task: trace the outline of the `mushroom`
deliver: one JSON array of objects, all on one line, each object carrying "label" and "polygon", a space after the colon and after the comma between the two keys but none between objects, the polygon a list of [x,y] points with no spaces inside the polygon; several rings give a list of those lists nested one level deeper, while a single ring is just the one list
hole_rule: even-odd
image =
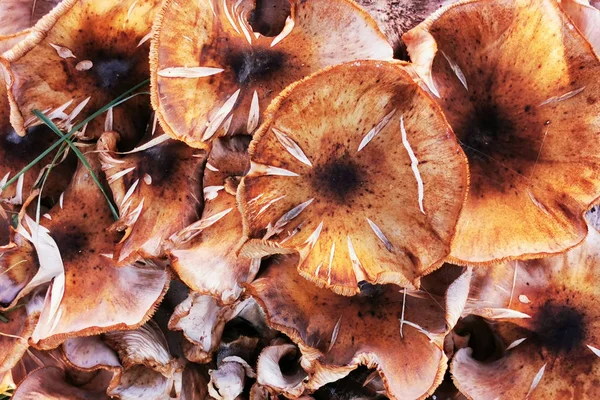
[{"label": "mushroom", "polygon": [[600,54],[600,9],[590,5],[588,1],[576,0],[560,0],[560,6],[572,20],[575,25],[592,45],[597,54]]},{"label": "mushroom", "polygon": [[396,58],[403,56],[406,51],[405,46],[401,39],[402,34],[416,26],[424,20],[431,14],[442,6],[455,2],[457,0],[430,0],[426,1],[414,0],[356,0],[357,4],[364,8],[375,20],[388,39],[393,48]]},{"label": "mushroom", "polygon": [[254,307],[256,303],[249,299],[225,306],[220,306],[212,296],[190,293],[187,299],[176,308],[169,322],[169,330],[183,331],[186,339],[196,346],[184,348],[188,360],[200,363],[206,363],[212,360],[213,354],[220,344],[225,324],[248,308]]},{"label": "mushroom", "polygon": [[40,314],[42,301],[38,298],[35,298],[26,306],[22,304],[2,313],[4,319],[0,324],[0,375],[14,367],[22,357],[29,347],[28,340],[32,334]]},{"label": "mushroom", "polygon": [[150,56],[152,103],[161,123],[168,134],[195,147],[206,148],[212,138],[230,133],[252,134],[261,121],[261,112],[278,93],[289,84],[327,66],[358,59],[392,59],[392,50],[373,20],[353,2],[346,0],[334,0],[290,1],[291,13],[281,33],[275,38],[264,37],[253,32],[248,22],[255,5],[254,0],[241,0],[176,1],[170,0],[164,2],[155,23]]},{"label": "mushroom", "polygon": [[[39,181],[47,165],[51,163],[56,153],[51,153],[20,176],[16,182],[4,188],[4,186],[56,140],[56,134],[46,127],[40,125],[32,127],[28,130],[29,134],[23,137],[19,136],[9,123],[10,107],[3,74],[0,70],[0,203],[11,203],[17,205],[23,204]],[[57,163],[44,185],[41,195],[46,198],[56,201],[67,185],[75,167],[74,159],[62,157],[57,161],[65,161]],[[2,50],[4,41],[0,38],[0,53]]]},{"label": "mushroom", "polygon": [[[74,120],[84,118],[148,77],[148,39],[158,0],[112,0],[100,2],[90,1],[64,0],[32,28],[30,34],[19,44],[3,54],[2,63],[6,66],[11,106],[11,122],[18,135],[25,136],[26,128],[37,122],[32,113],[33,109],[57,111],[55,121],[59,126],[71,127]],[[149,113],[147,98],[137,96],[114,110],[115,129],[121,133],[123,142],[130,148],[139,138],[138,133],[143,132]]]},{"label": "mushroom", "polygon": [[548,399],[555,398],[595,398],[600,396],[600,389],[596,381],[600,373],[600,314],[597,310],[597,300],[600,293],[597,283],[600,278],[600,233],[592,228],[583,244],[565,253],[538,260],[508,262],[485,270],[478,269],[474,271],[471,285],[470,300],[465,309],[465,314],[481,315],[490,321],[491,328],[500,338],[503,351],[499,358],[483,361],[476,359],[471,348],[462,349],[457,352],[452,362],[451,370],[455,384],[467,397],[481,399],[508,398]]},{"label": "mushroom", "polygon": [[106,377],[101,373],[96,376],[97,382],[92,381],[87,383],[92,388],[80,387],[73,383],[65,370],[55,366],[48,366],[33,371],[27,377],[19,386],[11,397],[14,400],[29,400],[50,399],[73,400],[87,399],[88,400],[108,400],[109,398],[102,387],[105,382]]},{"label": "mushroom", "polygon": [[243,136],[235,136],[228,138],[220,138],[215,140],[206,165],[203,182],[204,192],[204,207],[201,219],[180,231],[171,238],[172,245],[168,252],[173,268],[180,278],[195,292],[214,296],[219,303],[230,304],[238,299],[242,292],[242,284],[252,281],[258,271],[260,260],[239,257],[236,253],[240,246],[243,234],[242,217],[236,206],[235,192],[237,188],[237,179],[245,174],[249,167],[249,157],[247,152],[248,138]]},{"label": "mushroom", "polygon": [[[63,200],[49,211],[50,219],[39,226],[29,219],[31,239],[40,255],[40,241],[44,240],[44,249],[50,249],[39,258],[40,263],[49,262],[56,271],[38,323],[33,334],[32,342],[39,348],[54,348],[68,337],[97,334],[110,330],[132,328],[142,325],[150,316],[166,291],[169,282],[166,270],[148,261],[138,261],[119,267],[112,257],[113,245],[119,241],[118,235],[106,231],[113,219],[105,199],[87,169],[80,164],[70,185],[64,194]],[[98,176],[100,169],[97,153],[89,151],[94,149],[89,147],[85,149],[87,161]]]},{"label": "mushroom", "polygon": [[411,288],[418,286],[420,278],[441,266],[449,251],[457,219],[465,197],[468,173],[465,158],[451,130],[436,104],[397,64],[373,61],[356,61],[327,69],[287,88],[266,112],[267,117],[250,145],[251,168],[239,187],[238,202],[244,218],[245,244],[241,253],[251,257],[261,257],[275,253],[299,253],[298,270],[303,277],[343,295],[359,293],[358,282],[392,283]]},{"label": "mushroom", "polygon": [[24,296],[34,288],[34,285],[29,285],[33,278],[38,272],[38,265],[33,246],[21,235],[11,228],[10,235],[10,243],[0,247],[0,308],[11,308],[15,306],[18,300]]},{"label": "mushroom", "polygon": [[[124,234],[116,248],[114,258],[119,263],[127,262],[142,257],[164,257],[163,242],[173,234],[195,221],[201,209],[201,173],[206,157],[202,151],[191,148],[180,142],[170,139],[157,130],[156,137],[151,136],[132,151],[120,157],[114,151],[116,147],[114,143],[103,143],[100,147],[101,152],[100,159],[114,198],[119,210],[120,218],[111,228]],[[113,151],[105,147],[112,147]]]},{"label": "mushroom", "polygon": [[586,236],[587,228],[583,215],[600,194],[600,161],[597,156],[600,149],[597,138],[600,122],[596,117],[600,112],[600,62],[583,36],[575,29],[569,29],[569,21],[554,0],[517,0],[513,1],[463,1],[444,8],[403,36],[417,72],[437,99],[456,134],[468,158],[471,175],[468,198],[459,220],[449,259],[461,265],[487,265],[505,260],[533,258],[564,251],[580,243]]},{"label": "mushroom", "polygon": [[295,399],[301,396],[304,391],[304,380],[307,375],[300,365],[300,352],[295,345],[288,343],[270,345],[263,349],[258,359],[256,375],[258,384],[271,389],[274,395],[282,394],[287,398]]},{"label": "mushroom", "polygon": [[[290,337],[299,347],[303,354],[302,365],[308,372],[310,378],[306,385],[307,389],[315,389],[344,377],[361,365],[378,369],[390,398],[403,398],[422,399],[432,393],[442,380],[446,369],[447,359],[443,349],[444,336],[453,326],[446,323],[451,319],[446,312],[454,307],[455,297],[448,295],[446,299],[420,292],[408,294],[395,285],[362,285],[362,294],[351,297],[341,296],[306,282],[292,268],[297,262],[297,255],[286,255],[273,258],[253,283],[248,286],[248,290],[265,311],[269,325]],[[448,293],[455,292],[454,283],[447,288]]]},{"label": "mushroom", "polygon": [[5,36],[11,36],[26,30],[36,23],[40,18],[49,13],[61,0],[5,0],[0,3],[0,35]]}]

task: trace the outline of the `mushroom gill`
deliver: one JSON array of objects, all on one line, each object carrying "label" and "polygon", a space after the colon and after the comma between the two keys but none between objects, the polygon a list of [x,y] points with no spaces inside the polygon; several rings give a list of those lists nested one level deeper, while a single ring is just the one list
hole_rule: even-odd
[{"label": "mushroom gill", "polygon": [[503,260],[531,258],[564,251],[578,244],[585,238],[587,229],[583,214],[600,194],[600,165],[598,140],[600,104],[600,62],[585,39],[573,26],[554,0],[503,0],[491,1],[471,0],[446,7],[403,36],[416,69],[430,91],[434,93],[468,158],[471,175],[468,198],[459,220],[449,259],[463,265],[486,265]]},{"label": "mushroom gill", "polygon": [[260,260],[241,257],[236,254],[240,246],[243,234],[242,217],[236,205],[235,193],[238,179],[246,173],[250,164],[247,148],[249,139],[246,135],[215,139],[205,168],[203,181],[204,207],[201,219],[180,231],[171,238],[172,245],[168,252],[173,268],[180,278],[195,292],[213,295],[220,303],[229,304],[238,299],[242,292],[242,284],[252,281],[258,270]]},{"label": "mushroom gill", "polygon": [[124,234],[115,250],[114,259],[121,264],[142,257],[164,257],[163,242],[171,236],[197,219],[202,206],[201,193],[201,173],[206,157],[203,151],[191,148],[183,143],[168,138],[157,129],[155,136],[149,136],[133,150],[122,156],[117,155],[115,143],[104,143],[115,136],[105,136],[99,147],[101,151],[100,159],[115,201],[119,210],[120,219],[110,228]]},{"label": "mushroom gill", "polygon": [[[34,26],[28,36],[15,47],[3,54],[3,62],[6,68],[11,106],[11,122],[19,136],[25,136],[26,128],[37,122],[32,113],[33,109],[53,111],[60,110],[54,121],[60,126],[70,127],[76,119],[82,119],[134,86],[147,79],[149,72],[147,60],[149,47],[147,43],[158,0],[94,1],[64,0]],[[123,141],[130,147],[139,139],[138,132],[143,132],[149,114],[148,99],[139,96],[114,110],[115,129],[121,133]]]},{"label": "mushroom gill", "polygon": [[456,223],[466,194],[468,172],[465,158],[451,130],[436,104],[396,63],[359,61],[327,69],[287,88],[266,112],[267,118],[250,145],[251,168],[239,187],[238,202],[244,218],[245,243],[241,254],[258,257],[276,253],[298,253],[298,270],[303,277],[345,295],[358,294],[358,282],[393,283],[407,287],[418,286],[419,278],[438,268],[448,254]]},{"label": "mushroom gill", "polygon": [[578,398],[597,398],[600,394],[598,379],[600,375],[600,314],[597,310],[597,300],[600,295],[597,283],[600,278],[600,233],[591,227],[588,236],[583,244],[565,253],[539,260],[509,262],[486,270],[475,270],[471,285],[470,300],[464,312],[479,315],[487,319],[503,345],[503,354],[496,360],[480,361],[473,358],[472,348],[460,349],[453,358],[451,370],[455,384],[469,398],[485,399],[504,398],[554,399]]},{"label": "mushroom gill", "polygon": [[443,347],[446,325],[444,300],[434,296],[406,295],[401,288],[393,285],[363,285],[361,294],[350,297],[337,295],[331,291],[306,282],[294,270],[298,256],[285,255],[274,257],[254,282],[248,286],[248,290],[265,311],[269,325],[290,337],[299,347],[303,354],[302,365],[310,375],[306,387],[313,390],[344,377],[361,365],[377,369],[381,375],[390,399],[402,398],[421,399],[431,394],[442,380],[448,362]]},{"label": "mushroom gill", "polygon": [[252,134],[260,122],[262,111],[277,94],[289,84],[327,66],[358,59],[392,59],[392,50],[372,19],[351,0],[332,0],[290,1],[291,13],[281,33],[275,38],[265,37],[252,31],[248,20],[255,7],[254,0],[170,1],[164,3],[154,26],[150,62],[151,66],[152,104],[166,132],[170,135],[195,147],[206,148],[212,138],[230,133]]}]

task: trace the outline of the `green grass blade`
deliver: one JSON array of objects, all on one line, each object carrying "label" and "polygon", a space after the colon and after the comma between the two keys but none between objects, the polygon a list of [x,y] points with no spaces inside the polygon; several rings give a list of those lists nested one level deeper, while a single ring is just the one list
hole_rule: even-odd
[{"label": "green grass blade", "polygon": [[88,162],[85,156],[81,152],[66,135],[62,133],[58,127],[44,114],[38,110],[33,110],[34,114],[55,133],[63,140],[64,140],[71,149],[77,156],[82,163],[88,170],[93,180],[101,191],[107,202],[115,220],[119,220],[119,215],[112,202],[101,183],[97,177],[91,166]]},{"label": "green grass blade", "polygon": [[75,133],[92,120],[108,110],[121,104],[140,94],[146,94],[146,92],[131,95],[131,93],[149,83],[149,79],[147,79],[122,94],[109,103],[98,110],[78,124],[73,127],[66,135],[53,144],[41,154],[37,157],[6,183],[1,189],[4,190],[17,181],[19,177],[30,169],[49,154],[66,140],[70,138]]}]

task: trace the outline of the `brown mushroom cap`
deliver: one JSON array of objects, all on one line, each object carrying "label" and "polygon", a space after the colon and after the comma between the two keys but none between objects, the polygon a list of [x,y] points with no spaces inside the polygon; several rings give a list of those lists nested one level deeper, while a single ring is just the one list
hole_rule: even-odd
[{"label": "brown mushroom cap", "polygon": [[0,35],[11,35],[19,33],[34,25],[37,21],[55,7],[62,0],[3,0],[0,4]]},{"label": "brown mushroom cap", "polygon": [[90,400],[109,400],[104,388],[98,388],[105,380],[105,376],[98,376],[99,382],[91,382],[91,389],[76,386],[70,381],[64,369],[54,366],[48,366],[36,370],[30,373],[27,377],[18,387],[11,398],[15,400],[37,400],[44,399],[79,400],[83,399]]},{"label": "brown mushroom cap", "polygon": [[[243,235],[242,217],[236,206],[236,199],[227,186],[245,174],[249,167],[249,156],[247,152],[248,137],[235,136],[228,138],[220,138],[214,141],[204,172],[203,186],[204,190],[204,207],[201,219],[172,237],[172,247],[168,252],[172,266],[181,279],[195,292],[212,295],[220,302],[228,304],[238,299],[242,292],[242,284],[251,281],[258,271],[260,261],[238,256],[236,253],[240,246]],[[234,194],[237,187],[232,187]]]},{"label": "brown mushroom cap", "polygon": [[[33,109],[53,111],[71,101],[63,116],[57,117],[56,122],[68,126],[76,119],[82,119],[141,82],[148,77],[148,43],[140,44],[150,32],[158,0],[92,1],[65,0],[35,25],[26,39],[4,54],[4,62],[8,72],[9,94],[11,105],[11,122],[19,136],[25,135],[25,128],[35,120],[32,114]],[[148,98],[138,96],[115,110],[114,120],[115,126],[129,146],[138,139],[137,132],[143,132],[148,116]],[[132,114],[141,118],[131,118]]]},{"label": "brown mushroom cap", "polygon": [[207,147],[211,138],[229,133],[252,133],[260,122],[261,112],[278,93],[289,84],[327,66],[358,59],[392,59],[392,50],[372,19],[350,0],[333,0],[291,1],[292,12],[282,33],[276,39],[255,35],[248,23],[249,14],[254,8],[254,0],[192,1],[165,1],[154,26],[151,54],[152,103],[164,128],[168,134],[195,147]]},{"label": "brown mushroom cap", "polygon": [[391,398],[424,398],[434,390],[443,378],[447,360],[442,348],[444,333],[446,329],[443,306],[431,297],[420,298],[407,296],[405,300],[401,289],[392,285],[372,287],[372,296],[360,295],[351,297],[341,296],[306,282],[292,268],[297,262],[297,256],[279,256],[247,289],[266,312],[268,323],[274,328],[284,333],[298,344],[304,355],[304,365],[311,377],[306,387],[313,389],[341,378],[360,365],[378,368]]},{"label": "brown mushroom cap", "polygon": [[[63,201],[50,210],[50,221],[43,221],[60,255],[64,270],[53,282],[33,338],[34,343],[41,348],[55,347],[68,337],[96,334],[110,330],[138,327],[147,320],[166,291],[169,281],[167,272],[152,264],[136,262],[119,268],[112,256],[114,245],[119,239],[118,235],[106,231],[112,222],[112,216],[105,199],[85,168],[80,164],[71,184],[64,195]],[[97,153],[85,151],[89,163],[100,177],[100,168]]]},{"label": "brown mushroom cap", "polygon": [[600,233],[591,227],[588,236],[583,244],[563,254],[542,259],[523,262],[512,262],[482,270],[474,271],[469,303],[465,312],[484,316],[494,323],[492,327],[504,344],[504,355],[495,361],[479,361],[472,357],[471,349],[458,350],[452,362],[452,373],[456,386],[470,398],[523,398],[536,399],[597,398],[600,394],[598,379],[600,375],[600,313],[597,306],[600,293],[597,283],[600,278]]},{"label": "brown mushroom cap", "polygon": [[464,265],[485,265],[507,259],[530,258],[563,251],[581,242],[588,231],[582,215],[600,194],[600,148],[598,140],[600,105],[600,63],[590,46],[577,30],[569,28],[570,22],[554,0],[508,0],[490,1],[472,0],[452,5],[435,14],[419,26],[403,36],[417,69],[431,91],[439,96],[438,100],[469,159],[471,178],[468,198],[459,220],[451,254],[452,261]]},{"label": "brown mushroom cap", "polygon": [[9,308],[15,306],[17,301],[28,293],[32,287],[27,287],[38,271],[38,261],[33,246],[24,237],[17,233],[11,228],[11,240],[9,244],[0,247],[0,308]]},{"label": "brown mushroom cap", "polygon": [[268,109],[267,117],[250,146],[251,169],[243,179],[238,192],[238,203],[244,217],[244,232],[247,242],[242,250],[247,256],[260,257],[268,254],[296,252],[300,254],[298,268],[302,276],[341,294],[350,295],[358,292],[358,282],[393,283],[407,287],[418,286],[419,278],[439,267],[447,255],[467,186],[466,160],[451,130],[436,105],[398,65],[386,62],[360,61],[329,68],[289,87]]},{"label": "brown mushroom cap", "polygon": [[[57,137],[49,128],[40,125],[32,127],[28,130],[28,135],[20,137],[10,124],[10,107],[5,83],[1,69],[0,71],[0,201],[8,201],[15,204],[22,204],[31,192],[34,185],[39,179],[43,168],[50,163],[56,153],[52,152],[22,175],[22,178],[2,191],[2,187],[11,179],[52,144],[56,141]],[[41,196],[57,201],[59,196],[66,187],[76,164],[70,158],[67,162],[58,163],[53,169],[54,173],[49,174]],[[0,39],[0,53],[2,50],[2,44],[6,42]]]},{"label": "brown mushroom cap", "polygon": [[2,321],[0,327],[0,373],[4,373],[16,365],[28,348],[28,340],[31,336],[39,315],[39,310],[31,310],[31,313],[26,307],[22,306],[3,313],[2,314],[7,321]]},{"label": "brown mushroom cap", "polygon": [[[147,148],[143,143],[138,148],[144,150],[118,157],[112,150],[103,148],[107,146],[115,148],[114,143],[100,145],[102,151],[100,159],[114,198],[119,210],[120,218],[111,229],[125,232],[115,250],[115,260],[120,263],[134,260],[140,257],[159,257],[164,255],[163,242],[171,236],[197,219],[202,205],[201,188],[201,173],[206,157],[203,151],[191,148],[183,143],[170,139]],[[154,137],[149,137],[146,145],[161,138],[159,130]]]}]

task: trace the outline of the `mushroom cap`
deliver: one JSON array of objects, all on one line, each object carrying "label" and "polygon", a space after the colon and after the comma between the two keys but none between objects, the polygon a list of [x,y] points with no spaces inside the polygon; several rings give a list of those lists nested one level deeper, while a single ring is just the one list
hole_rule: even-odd
[{"label": "mushroom cap", "polygon": [[600,54],[600,9],[592,6],[587,2],[583,2],[580,0],[560,0],[560,6],[571,19],[576,27],[577,27],[590,43],[596,52],[596,54]]},{"label": "mushroom cap", "polygon": [[[92,1],[64,0],[32,28],[30,34],[15,47],[3,54],[5,66],[8,72],[9,98],[11,102],[11,122],[18,134],[24,136],[27,125],[36,120],[32,113],[33,109],[54,111],[64,105],[68,106],[63,115],[58,116],[55,122],[69,126],[76,119],[83,119],[127,90],[148,78],[148,43],[140,44],[150,32],[158,0]],[[139,138],[138,132],[143,132],[149,115],[148,98],[139,96],[114,110],[114,129],[119,131],[128,145],[134,144]]]},{"label": "mushroom cap", "polygon": [[401,39],[402,34],[413,28],[423,21],[431,14],[442,6],[453,3],[458,0],[430,0],[426,1],[404,0],[355,0],[357,4],[364,8],[375,20],[382,31],[383,31],[394,50],[395,55],[401,55],[406,51],[405,46]]},{"label": "mushroom cap", "polygon": [[10,243],[0,247],[0,308],[10,308],[15,306],[18,300],[34,288],[29,285],[33,278],[39,270],[38,261],[33,246],[21,235],[10,228]]},{"label": "mushroom cap", "polygon": [[[52,219],[43,223],[60,256],[64,271],[55,278],[46,298],[46,303],[33,337],[33,342],[40,348],[54,348],[68,337],[91,335],[117,329],[131,329],[141,325],[151,316],[167,289],[170,274],[158,266],[148,263],[138,262],[119,267],[112,257],[114,246],[119,240],[118,234],[106,231],[112,222],[112,216],[106,201],[85,167],[79,165],[71,184],[64,194],[63,202],[52,208],[49,213]],[[101,176],[97,152],[85,151],[87,159],[97,176]]]},{"label": "mushroom cap", "polygon": [[21,32],[31,27],[42,17],[55,7],[61,0],[5,0],[0,3],[0,36],[10,36]]},{"label": "mushroom cap", "polygon": [[2,314],[8,321],[2,321],[0,328],[0,373],[3,373],[14,367],[21,358],[28,348],[28,338],[30,338],[36,323],[39,316],[39,310],[30,314],[26,307],[18,307]]},{"label": "mushroom cap", "polygon": [[565,253],[543,259],[520,262],[510,262],[484,270],[478,269],[474,270],[471,292],[465,313],[482,315],[492,322],[492,327],[504,345],[504,352],[498,360],[480,361],[474,358],[470,348],[458,350],[453,360],[451,370],[455,384],[469,398],[527,398],[531,399],[570,398],[597,398],[600,394],[597,378],[600,374],[600,314],[597,303],[600,292],[597,283],[600,278],[600,234],[592,228],[583,244]]},{"label": "mushroom cap", "polygon": [[[57,136],[48,127],[40,125],[31,127],[25,137],[20,137],[10,124],[10,107],[4,78],[0,67],[0,201],[8,201],[14,204],[22,204],[32,191],[34,184],[39,180],[43,167],[50,164],[56,153],[51,153],[23,174],[21,179],[2,190],[4,185],[53,143],[56,141]],[[68,184],[75,167],[72,157],[65,160],[55,165],[44,186],[42,196],[56,201]],[[0,38],[0,52],[5,41]]]},{"label": "mushroom cap", "polygon": [[17,388],[10,399],[19,400],[58,399],[65,400],[107,400],[111,398],[106,394],[105,388],[97,387],[106,377],[99,375],[99,383],[91,382],[91,389],[86,388],[86,386],[80,387],[75,386],[68,376],[65,370],[55,366],[46,366],[38,369],[30,373]]},{"label": "mushroom cap", "polygon": [[584,240],[587,230],[583,214],[600,194],[600,164],[597,133],[600,129],[600,80],[600,62],[583,36],[575,29],[569,29],[570,22],[554,0],[513,0],[487,1],[474,0],[461,2],[440,10],[423,23],[403,36],[417,71],[437,99],[468,157],[471,176],[468,198],[459,220],[450,256],[450,261],[463,265],[486,265],[503,260],[532,258],[567,250]]},{"label": "mushroom cap", "polygon": [[164,2],[155,23],[150,57],[152,103],[161,123],[168,134],[195,147],[206,148],[211,138],[229,133],[253,133],[261,118],[261,112],[279,92],[289,84],[327,66],[358,59],[392,59],[392,50],[373,20],[353,2],[346,0],[334,0],[290,1],[292,11],[281,34],[274,39],[253,34],[247,18],[254,8],[254,0],[195,1],[191,0],[179,1],[168,0]]},{"label": "mushroom cap", "polygon": [[[127,262],[142,257],[164,257],[163,242],[171,236],[197,219],[202,206],[201,197],[201,174],[206,157],[203,151],[191,148],[183,143],[170,139],[166,135],[160,136],[158,130],[155,137],[149,137],[147,142],[135,148],[143,150],[121,156],[106,148],[107,145],[115,149],[114,143],[104,143],[112,137],[107,135],[100,143],[102,168],[105,173],[119,211],[120,218],[111,229],[125,232],[116,248],[114,258],[119,263]],[[163,136],[166,140],[146,148],[145,144],[151,144],[153,140],[159,140]]]},{"label": "mushroom cap", "polygon": [[[393,285],[375,286],[373,296],[360,295],[351,297],[341,296],[306,282],[293,269],[298,256],[287,255],[277,257],[248,288],[249,293],[256,299],[267,315],[267,321],[271,327],[282,332],[299,345],[305,359],[303,365],[309,373],[310,379],[306,386],[310,389],[316,389],[325,384],[342,378],[360,365],[377,368],[383,379],[390,398],[424,398],[433,392],[444,376],[447,360],[442,348],[446,328],[443,307],[431,297],[420,298],[408,296],[404,307],[403,291]],[[402,335],[400,319],[403,321]]]},{"label": "mushroom cap", "polygon": [[238,202],[244,218],[244,233],[247,240],[242,253],[254,257],[277,253],[299,252],[298,269],[303,277],[345,295],[358,293],[358,282],[393,283],[407,287],[418,286],[418,279],[439,267],[448,254],[455,227],[466,193],[468,174],[466,160],[449,126],[433,100],[396,63],[359,61],[326,69],[288,88],[268,109],[266,119],[250,145],[251,168],[239,187]]},{"label": "mushroom cap", "polygon": [[[203,185],[204,189],[204,207],[201,219],[173,236],[172,245],[168,252],[173,268],[180,278],[195,292],[213,295],[218,302],[229,304],[237,300],[242,292],[242,284],[253,280],[258,270],[260,260],[237,256],[236,252],[240,247],[243,234],[242,217],[236,205],[236,198],[226,186],[245,174],[249,168],[249,156],[247,152],[248,137],[234,136],[215,140],[204,171]],[[197,261],[202,260],[201,266]]]}]

